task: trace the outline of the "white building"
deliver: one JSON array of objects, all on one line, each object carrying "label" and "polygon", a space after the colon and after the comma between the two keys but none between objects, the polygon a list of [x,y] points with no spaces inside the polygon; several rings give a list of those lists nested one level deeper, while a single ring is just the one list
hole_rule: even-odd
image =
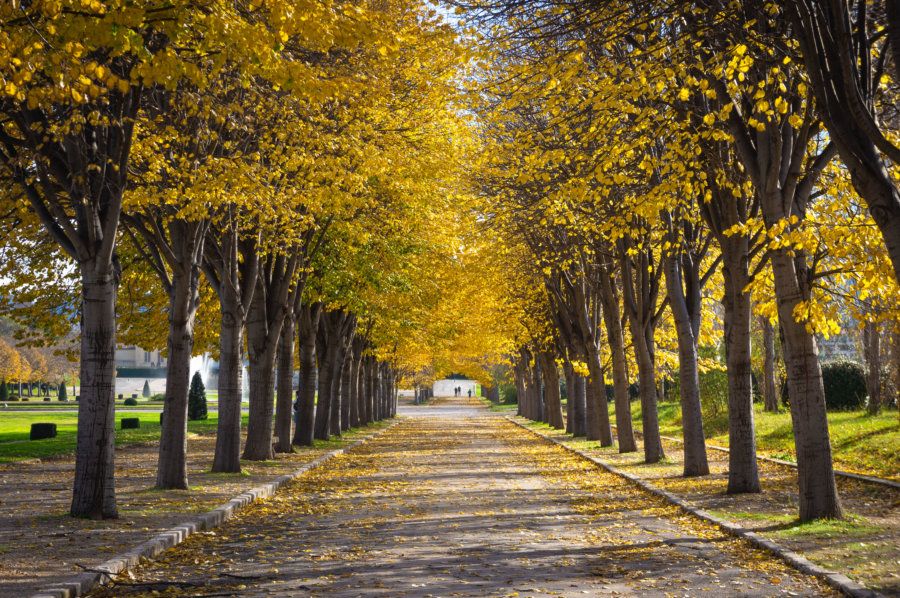
[{"label": "white building", "polygon": [[168,364],[166,358],[162,356],[159,351],[147,351],[135,346],[125,346],[119,345],[116,349],[116,366],[130,368],[149,368],[164,367]]},{"label": "white building", "polygon": [[436,380],[433,386],[433,393],[435,397],[448,396],[455,396],[454,388],[461,388],[460,396],[468,396],[468,391],[471,391],[471,395],[475,397],[479,385],[475,380],[461,379],[443,379],[441,380]]}]

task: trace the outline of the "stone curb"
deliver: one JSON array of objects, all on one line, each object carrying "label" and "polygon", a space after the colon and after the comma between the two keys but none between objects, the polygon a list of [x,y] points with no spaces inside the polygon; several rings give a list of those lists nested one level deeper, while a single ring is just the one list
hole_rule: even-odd
[{"label": "stone curb", "polygon": [[331,451],[303,465],[294,472],[280,476],[260,486],[248,490],[195,519],[166,530],[122,555],[107,561],[69,580],[39,591],[28,598],[74,598],[84,594],[96,586],[108,583],[119,573],[140,563],[142,559],[153,559],[164,551],[181,543],[190,535],[219,526],[238,512],[255,501],[267,498],[275,494],[284,484],[317,467],[329,460],[372,439],[395,426],[402,419],[397,419],[389,425],[343,448]]},{"label": "stone curb", "polygon": [[[838,470],[833,470],[836,476],[849,478],[890,487],[900,490],[900,482],[893,480]],[[782,465],[791,467],[797,469],[797,464],[793,462],[766,456],[757,454],[757,459]],[[730,452],[728,448],[710,444],[706,444],[706,448],[728,453]],[[676,443],[683,444],[682,440],[676,438],[664,436],[660,436],[661,439]],[[634,430],[635,435],[642,436],[641,432]],[[611,425],[611,428],[615,429],[616,425]]]},{"label": "stone curb", "polygon": [[829,584],[852,598],[884,598],[882,595],[851,580],[843,574],[836,573],[814,564],[797,553],[789,550],[777,543],[728,520],[713,515],[691,504],[677,495],[656,487],[635,475],[621,471],[605,462],[565,443],[549,437],[515,420],[509,416],[504,416],[508,421],[581,457],[618,476],[625,478],[639,487],[666,500],[692,515],[716,525],[732,535],[746,540],[756,546],[772,553],[802,573],[822,578]]}]

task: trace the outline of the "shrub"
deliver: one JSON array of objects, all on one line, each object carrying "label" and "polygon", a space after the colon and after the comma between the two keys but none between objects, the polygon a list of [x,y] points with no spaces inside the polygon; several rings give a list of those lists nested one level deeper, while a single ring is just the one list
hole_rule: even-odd
[{"label": "shrub", "polygon": [[134,406],[138,404],[138,402],[136,398],[131,397],[124,399],[124,405],[129,406]]},{"label": "shrub", "polygon": [[57,425],[54,423],[32,423],[30,431],[30,440],[38,440],[42,439],[53,438],[57,436]]},{"label": "shrub", "polygon": [[842,410],[857,409],[864,405],[867,396],[865,378],[865,371],[862,365],[852,361],[843,360],[826,363],[822,367],[822,374],[825,393],[826,407],[830,410]]},{"label": "shrub", "polygon": [[151,396],[151,392],[148,379],[147,381],[146,379],[143,386],[142,395],[144,398],[148,398]]},{"label": "shrub", "polygon": [[140,422],[139,418],[123,418],[121,421],[121,429],[136,429],[140,428]]},{"label": "shrub", "polygon": [[205,388],[199,371],[194,374],[192,379],[188,397],[188,420],[203,420],[207,419],[207,409]]},{"label": "shrub", "polygon": [[503,403],[512,404],[517,403],[517,390],[515,385],[506,385],[501,389],[502,399]]},{"label": "shrub", "polygon": [[13,394],[8,397],[8,401],[13,402],[17,402],[20,400],[19,399],[18,395]]},{"label": "shrub", "polygon": [[58,399],[60,401],[66,401],[67,399],[67,394],[66,387],[65,383],[59,384]]},{"label": "shrub", "polygon": [[163,393],[159,393],[151,395],[150,400],[153,401],[165,401],[165,394]]},{"label": "shrub", "polygon": [[43,400],[45,402],[50,402],[52,400],[51,397],[47,396],[48,397],[44,397]]},{"label": "shrub", "polygon": [[[859,363],[847,360],[840,360],[826,363],[821,366],[826,405],[828,411],[858,409],[864,405],[867,398],[864,367]],[[786,380],[782,378],[781,389],[782,402],[786,406],[790,406],[790,399]]]}]

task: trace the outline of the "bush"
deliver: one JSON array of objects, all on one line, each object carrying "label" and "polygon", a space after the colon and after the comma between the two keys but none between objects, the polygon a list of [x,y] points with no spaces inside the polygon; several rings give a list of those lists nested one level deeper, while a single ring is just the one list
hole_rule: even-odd
[{"label": "bush", "polygon": [[150,400],[153,401],[165,401],[165,394],[163,393],[159,393],[151,395]]},{"label": "bush", "polygon": [[[826,405],[828,411],[860,409],[864,404],[867,398],[864,367],[859,363],[847,360],[840,360],[826,363],[821,366]],[[781,386],[781,394],[783,405],[790,406],[790,400],[787,382],[783,378]]]},{"label": "bush", "polygon": [[864,405],[867,397],[865,378],[865,369],[861,364],[846,360],[825,363],[822,367],[822,374],[825,393],[826,406],[828,410],[843,410],[858,409]]},{"label": "bush", "polygon": [[54,438],[57,436],[57,425],[54,423],[32,423],[30,431],[30,440],[36,440]]},{"label": "bush", "polygon": [[148,398],[151,396],[151,392],[148,379],[147,381],[146,379],[143,386],[142,395],[144,398]]},{"label": "bush", "polygon": [[138,404],[138,400],[136,398],[130,397],[124,400],[123,404],[127,406],[135,406]]},{"label": "bush", "polygon": [[8,397],[8,401],[13,402],[18,402],[19,400],[19,396],[13,394]]},{"label": "bush", "polygon": [[517,404],[517,390],[515,385],[506,385],[501,389],[502,401],[503,403],[512,404]]},{"label": "bush", "polygon": [[66,387],[65,383],[59,384],[58,399],[60,401],[66,401],[67,399],[67,394]]},{"label": "bush", "polygon": [[192,379],[188,397],[188,420],[203,420],[207,419],[207,409],[205,388],[199,371],[194,374]]},{"label": "bush", "polygon": [[43,400],[45,402],[50,402],[52,400],[51,397],[47,396],[48,397],[44,397]]},{"label": "bush", "polygon": [[123,418],[121,421],[121,429],[136,429],[140,428],[140,422],[139,418]]}]

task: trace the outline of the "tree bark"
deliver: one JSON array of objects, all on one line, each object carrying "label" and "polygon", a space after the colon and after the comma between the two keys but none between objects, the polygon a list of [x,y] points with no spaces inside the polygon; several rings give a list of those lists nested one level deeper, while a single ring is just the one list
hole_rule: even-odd
[{"label": "tree bark", "polygon": [[[678,346],[683,442],[683,477],[695,477],[709,474],[700,398],[697,346],[701,313],[700,279],[698,270],[699,264],[687,263],[682,267],[681,260],[688,261],[688,256],[672,255],[664,258],[666,281],[670,307],[675,325]],[[661,379],[659,387],[664,388],[665,382]]]},{"label": "tree bark", "polygon": [[188,489],[188,482],[186,462],[187,448],[188,395],[190,383],[190,367],[194,338],[194,322],[199,303],[199,283],[200,271],[199,264],[193,264],[188,272],[174,272],[170,292],[169,311],[168,362],[166,378],[166,394],[159,449],[156,487]]},{"label": "tree bark", "polygon": [[629,386],[625,348],[624,333],[622,325],[620,304],[614,278],[612,263],[606,262],[606,271],[602,273],[599,290],[608,345],[611,353],[613,385],[616,414],[616,433],[620,453],[636,452],[637,446],[631,416]]},{"label": "tree bark", "polygon": [[793,310],[804,298],[798,279],[802,274],[798,272],[795,260],[785,249],[773,250],[771,258],[779,316],[784,334],[784,352],[798,469],[800,520],[805,521],[822,518],[840,518],[843,514],[835,483],[822,377],[815,338],[809,333],[804,322],[797,322]]},{"label": "tree bark", "polygon": [[763,377],[763,384],[764,406],[765,411],[774,413],[778,411],[778,399],[775,370],[776,366],[775,341],[774,327],[768,317],[761,315],[759,320],[763,335],[764,356]]},{"label": "tree bark", "polygon": [[881,363],[880,334],[877,322],[865,322],[863,333],[864,353],[867,368],[866,375],[866,384],[868,397],[867,412],[871,415],[879,414],[881,407]]},{"label": "tree bark", "polygon": [[349,412],[348,416],[349,426],[355,428],[359,428],[361,423],[360,412],[359,377],[361,356],[361,351],[355,342],[349,356],[350,360],[349,389]]},{"label": "tree bark", "polygon": [[748,257],[742,246],[747,238],[734,236],[724,241],[722,249],[724,255],[723,266],[724,291],[723,300],[724,337],[729,394],[729,474],[727,493],[731,494],[759,492],[761,487],[758,472],[752,392],[751,349],[751,295],[745,290],[750,281],[747,265]]},{"label": "tree bark", "polygon": [[212,468],[212,473],[237,473],[241,471],[240,457],[242,382],[243,368],[242,352],[243,342],[243,331],[242,318],[238,316],[236,307],[220,299],[221,318],[220,327],[220,366],[218,382],[218,414],[216,446]]},{"label": "tree bark", "polygon": [[527,417],[526,412],[527,399],[526,380],[526,372],[527,370],[525,353],[523,349],[520,349],[518,358],[515,363],[515,382],[517,393],[517,416]]},{"label": "tree bark", "polygon": [[297,419],[293,441],[293,444],[303,446],[314,446],[314,430],[316,403],[316,384],[317,380],[316,353],[316,339],[321,311],[321,303],[310,306],[302,306],[298,320],[300,355],[300,374]]},{"label": "tree bark", "polygon": [[116,294],[119,282],[118,261],[115,257],[106,265],[95,258],[81,263],[82,287],[82,331],[80,373],[81,385],[81,397],[79,402],[74,485],[70,512],[72,516],[96,519],[118,517],[115,492],[114,463],[115,422],[114,415],[115,403]]},{"label": "tree bark", "polygon": [[275,435],[278,439],[275,446],[275,451],[281,453],[293,453],[292,442],[293,396],[293,386],[294,328],[294,318],[291,314],[286,316],[282,327],[280,340],[277,354],[277,369],[276,392]]},{"label": "tree bark", "polygon": [[566,413],[566,426],[565,430],[567,434],[573,435],[575,415],[575,402],[574,375],[575,377],[574,369],[570,361],[566,359],[563,366],[564,376],[566,383],[567,408]]},{"label": "tree bark", "polygon": [[560,396],[559,373],[553,354],[547,351],[540,353],[543,374],[545,386],[545,420],[549,425],[555,429],[563,429],[565,426],[562,413],[562,409]]},{"label": "tree bark", "polygon": [[[331,414],[335,372],[336,368],[337,348],[333,342],[317,344],[317,352],[319,356],[318,385],[318,395],[316,403],[314,431],[314,438],[321,440],[328,440],[331,436],[331,424],[332,418]],[[323,321],[320,326],[320,335],[325,326]]]}]

